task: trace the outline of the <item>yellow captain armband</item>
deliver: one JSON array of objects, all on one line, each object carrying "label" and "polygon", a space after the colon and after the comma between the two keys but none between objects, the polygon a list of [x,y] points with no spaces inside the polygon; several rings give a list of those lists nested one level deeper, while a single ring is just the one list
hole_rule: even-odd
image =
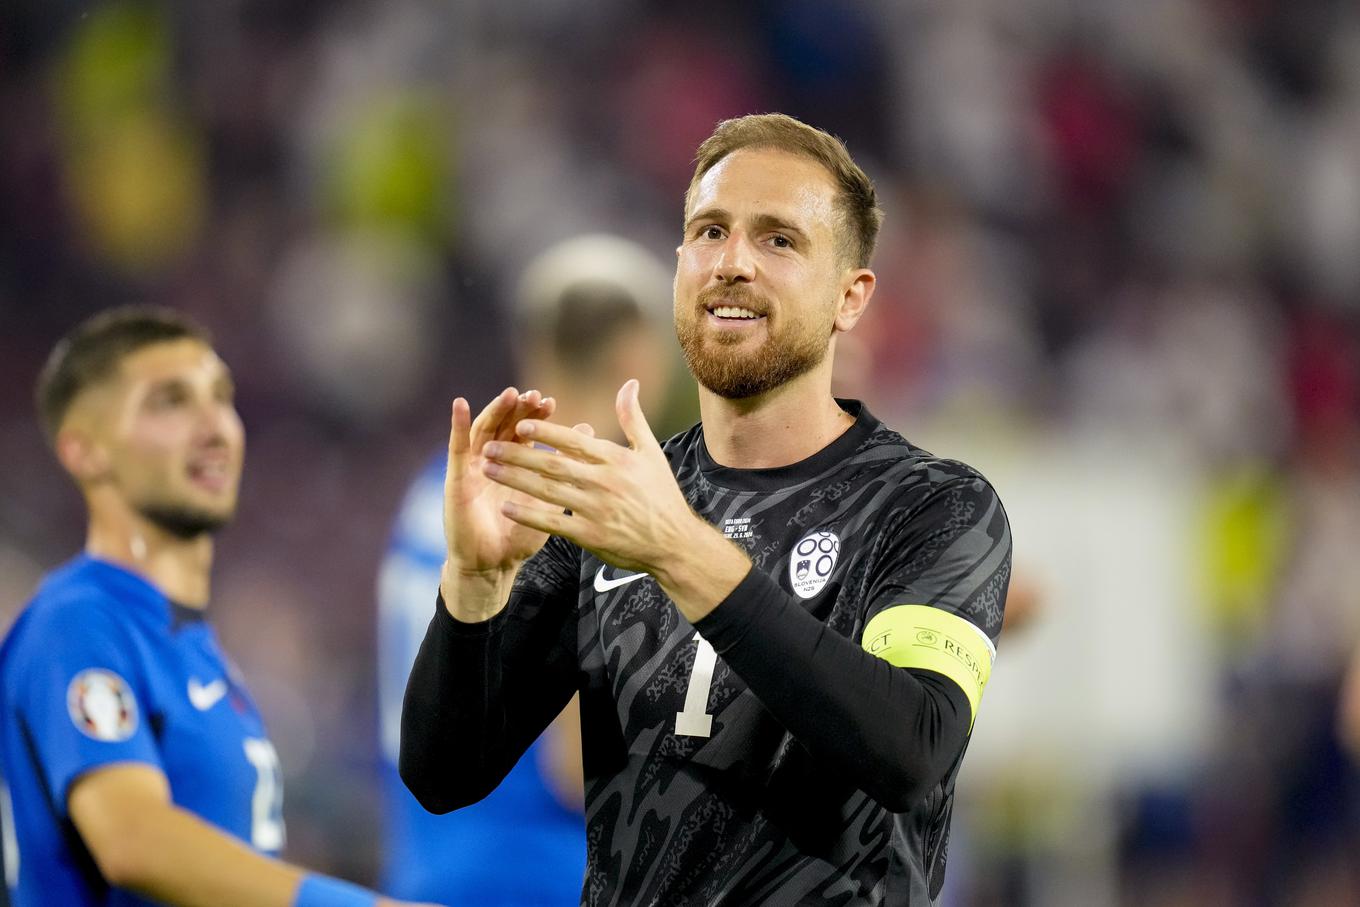
[{"label": "yellow captain armband", "polygon": [[865,628],[862,638],[863,649],[897,667],[930,670],[950,678],[963,690],[970,704],[970,728],[975,720],[982,693],[989,679],[996,651],[989,638],[976,626],[964,618],[927,605],[903,604],[889,607],[873,617]]}]

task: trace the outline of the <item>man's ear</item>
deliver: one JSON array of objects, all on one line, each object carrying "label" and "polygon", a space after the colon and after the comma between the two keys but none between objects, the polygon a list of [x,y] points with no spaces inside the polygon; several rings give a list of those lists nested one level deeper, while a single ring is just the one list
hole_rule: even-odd
[{"label": "man's ear", "polygon": [[870,269],[856,269],[847,273],[843,286],[842,294],[838,302],[834,325],[836,331],[844,332],[852,329],[865,311],[876,287],[876,275]]},{"label": "man's ear", "polygon": [[57,458],[63,467],[81,486],[99,481],[108,473],[110,465],[107,448],[84,426],[66,426],[58,431],[54,445]]}]

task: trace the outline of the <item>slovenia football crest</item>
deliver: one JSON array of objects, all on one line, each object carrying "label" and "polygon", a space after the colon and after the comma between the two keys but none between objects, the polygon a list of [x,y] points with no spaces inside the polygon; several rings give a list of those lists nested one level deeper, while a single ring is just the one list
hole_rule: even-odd
[{"label": "slovenia football crest", "polygon": [[136,728],[138,718],[136,702],[127,683],[116,673],[102,669],[88,669],[81,672],[71,681],[67,693],[68,713],[77,728],[92,739],[108,742],[121,742],[131,737]]},{"label": "slovenia football crest", "polygon": [[789,581],[794,592],[803,599],[812,598],[823,589],[833,571],[839,555],[839,539],[833,532],[822,530],[808,534],[797,542],[791,554],[789,564]]}]

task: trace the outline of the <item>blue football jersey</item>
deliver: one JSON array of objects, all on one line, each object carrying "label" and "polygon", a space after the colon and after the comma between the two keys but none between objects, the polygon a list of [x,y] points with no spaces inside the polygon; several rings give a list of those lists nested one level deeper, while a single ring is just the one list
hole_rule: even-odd
[{"label": "blue football jersey", "polygon": [[85,773],[111,763],[138,762],[153,765],[167,775],[173,802],[268,855],[277,855],[283,845],[282,784],[277,757],[257,709],[201,612],[176,606],[148,581],[114,564],[81,555],[48,576],[0,646],[0,772],[6,785],[16,859],[5,861],[10,893],[16,907],[35,905],[142,905],[150,902],[111,888],[102,878],[67,814],[67,799],[72,783]]},{"label": "blue football jersey", "polygon": [[563,807],[551,792],[541,766],[545,758],[543,741],[535,742],[494,792],[474,805],[440,817],[426,812],[402,783],[397,772],[402,701],[409,672],[434,611],[445,547],[442,518],[445,455],[441,455],[415,480],[403,504],[379,578],[379,678],[386,836],[384,851],[384,890],[396,897],[494,907],[553,907],[579,904],[585,868],[584,815]]}]

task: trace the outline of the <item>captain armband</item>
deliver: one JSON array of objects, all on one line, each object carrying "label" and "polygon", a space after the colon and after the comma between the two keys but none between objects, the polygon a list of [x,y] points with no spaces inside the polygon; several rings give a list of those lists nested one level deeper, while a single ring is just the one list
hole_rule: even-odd
[{"label": "captain armband", "polygon": [[970,704],[970,731],[995,658],[995,649],[991,641],[977,626],[957,615],[926,605],[903,604],[889,607],[876,615],[868,622],[862,636],[864,650],[898,667],[930,670],[952,679],[964,692]]}]

